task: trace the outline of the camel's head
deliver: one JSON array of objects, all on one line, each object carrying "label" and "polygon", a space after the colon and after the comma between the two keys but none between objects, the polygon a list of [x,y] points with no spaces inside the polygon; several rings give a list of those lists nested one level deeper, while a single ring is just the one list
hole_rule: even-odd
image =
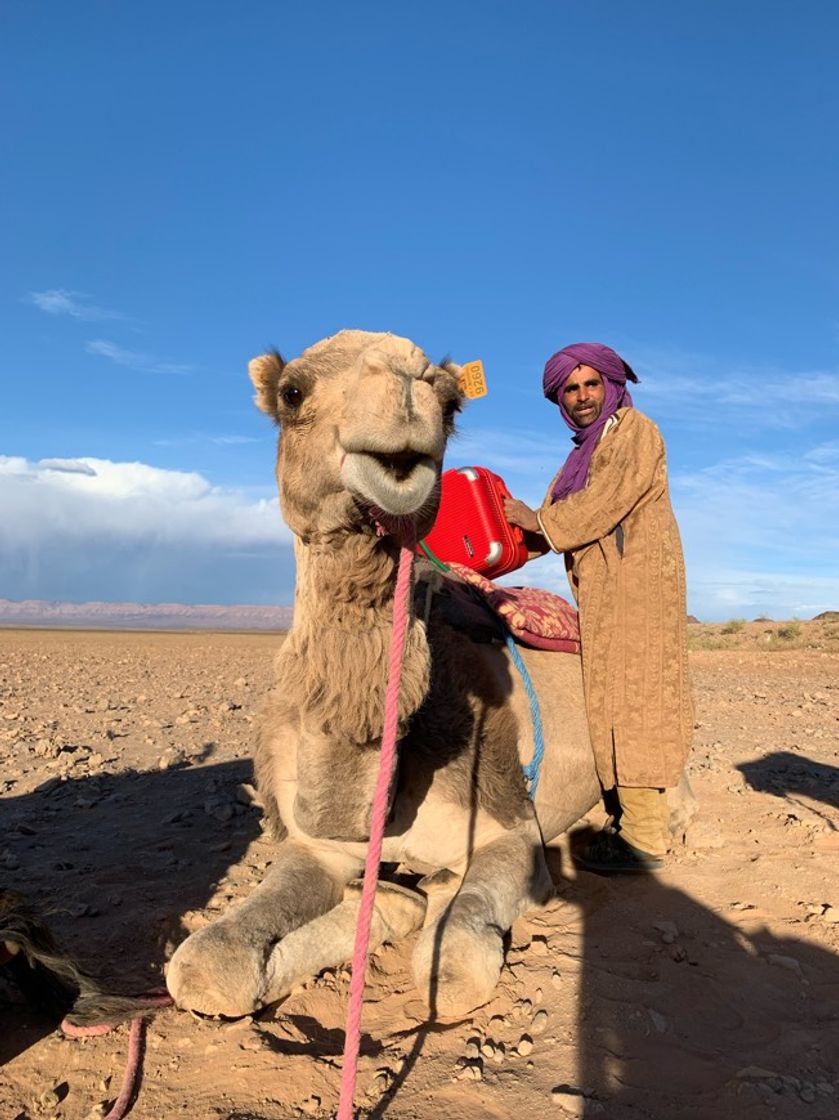
[{"label": "camel's head", "polygon": [[302,538],[373,525],[372,513],[386,527],[409,517],[421,537],[432,526],[439,498],[439,479],[445,447],[463,398],[458,383],[460,368],[452,363],[435,364],[412,342],[389,334],[343,331],[308,348],[300,357],[286,363],[275,353],[254,358],[248,368],[257,391],[255,403],[281,426],[276,469],[283,515],[292,530]]}]

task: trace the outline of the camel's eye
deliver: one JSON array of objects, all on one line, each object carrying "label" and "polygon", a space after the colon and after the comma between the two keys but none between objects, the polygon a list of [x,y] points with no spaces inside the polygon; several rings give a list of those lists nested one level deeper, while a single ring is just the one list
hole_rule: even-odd
[{"label": "camel's eye", "polygon": [[302,404],[304,397],[302,390],[296,386],[289,385],[281,390],[280,395],[284,403],[289,407],[296,410]]}]

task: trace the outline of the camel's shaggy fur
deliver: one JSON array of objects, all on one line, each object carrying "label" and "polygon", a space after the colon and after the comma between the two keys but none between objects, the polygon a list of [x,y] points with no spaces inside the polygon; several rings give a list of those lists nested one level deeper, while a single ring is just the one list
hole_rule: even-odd
[{"label": "camel's shaggy fur", "polygon": [[[280,425],[277,468],[281,511],[296,537],[297,580],[294,623],[277,659],[277,684],[266,702],[256,754],[257,784],[280,845],[267,879],[242,905],[187,939],[174,954],[166,976],[177,1004],[210,1014],[241,1015],[283,996],[301,979],[350,958],[357,901],[351,883],[363,866],[382,730],[387,657],[399,542],[408,519],[422,537],[436,514],[443,454],[461,401],[457,365],[435,365],[411,342],[388,335],[345,330],[285,364],[276,352],[253,360],[250,369],[258,406]],[[522,651],[541,700],[546,752],[534,811],[520,768],[533,754],[533,735],[526,693],[500,641],[474,641],[439,600],[409,622],[400,706],[400,744],[383,860],[434,878],[418,894],[385,881],[377,895],[374,942],[422,928],[414,953],[414,972],[419,989],[437,1014],[462,1015],[491,997],[502,963],[503,937],[515,918],[551,892],[542,846],[588,811],[599,795],[585,720],[579,659],[573,655]]]}]

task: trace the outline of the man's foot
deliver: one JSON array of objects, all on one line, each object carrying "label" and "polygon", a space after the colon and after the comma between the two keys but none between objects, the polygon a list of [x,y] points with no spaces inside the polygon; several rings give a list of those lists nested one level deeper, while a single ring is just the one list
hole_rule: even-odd
[{"label": "man's foot", "polygon": [[664,859],[638,849],[625,840],[616,830],[609,828],[599,832],[582,854],[575,857],[575,862],[583,868],[598,872],[645,872],[657,870],[664,866]]}]

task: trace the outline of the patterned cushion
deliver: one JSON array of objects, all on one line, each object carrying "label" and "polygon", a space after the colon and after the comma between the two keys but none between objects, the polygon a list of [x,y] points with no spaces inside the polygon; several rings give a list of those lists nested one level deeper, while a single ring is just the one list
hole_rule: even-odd
[{"label": "patterned cushion", "polygon": [[580,639],[578,611],[560,596],[539,588],[499,586],[473,570],[457,564],[448,564],[456,576],[479,592],[485,602],[500,618],[506,627],[521,644],[540,649],[576,653],[580,653]]}]

